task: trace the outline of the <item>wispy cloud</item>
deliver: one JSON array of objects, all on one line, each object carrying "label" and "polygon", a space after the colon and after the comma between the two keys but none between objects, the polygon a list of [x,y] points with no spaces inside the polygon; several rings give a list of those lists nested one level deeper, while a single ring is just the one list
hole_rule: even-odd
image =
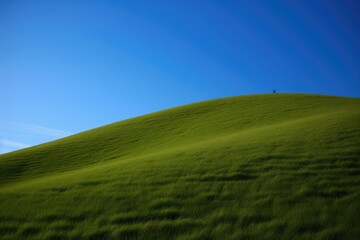
[{"label": "wispy cloud", "polygon": [[9,140],[1,139],[0,142],[0,144],[6,147],[13,148],[25,148],[30,146],[30,145],[18,142],[11,141]]},{"label": "wispy cloud", "polygon": [[50,128],[34,125],[25,123],[13,122],[12,123],[13,125],[19,129],[19,128],[24,130],[38,134],[61,138],[66,136],[71,135],[71,133],[66,131]]},{"label": "wispy cloud", "polygon": [[67,131],[30,124],[11,121],[0,120],[0,154],[20,149],[39,144],[57,139],[71,135],[72,133]]},{"label": "wispy cloud", "polygon": [[7,140],[5,139],[0,139],[0,154],[17,150],[28,147],[30,147],[30,145],[19,142]]}]

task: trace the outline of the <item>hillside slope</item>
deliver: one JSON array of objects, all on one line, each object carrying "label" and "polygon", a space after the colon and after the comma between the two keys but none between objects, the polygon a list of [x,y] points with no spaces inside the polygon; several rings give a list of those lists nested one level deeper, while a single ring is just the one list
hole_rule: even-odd
[{"label": "hillside slope", "polygon": [[0,212],[0,233],[2,238],[57,239],[272,239],[360,239],[359,225],[360,217],[356,213],[360,212],[360,100],[356,99],[314,95],[286,94],[246,96],[212,100],[179,107],[112,124],[48,143],[11,153],[0,155],[0,197],[2,205]]}]

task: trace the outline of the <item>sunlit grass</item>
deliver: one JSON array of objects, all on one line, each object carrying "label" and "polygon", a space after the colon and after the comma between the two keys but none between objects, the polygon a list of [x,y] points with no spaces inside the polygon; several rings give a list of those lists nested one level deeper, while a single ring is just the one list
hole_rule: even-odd
[{"label": "sunlit grass", "polygon": [[360,100],[354,99],[310,95],[272,94],[229,98],[198,103],[168,110],[113,124],[50,143],[8,154],[0,155],[0,203],[0,229],[1,239],[262,239],[359,239],[360,185]]}]

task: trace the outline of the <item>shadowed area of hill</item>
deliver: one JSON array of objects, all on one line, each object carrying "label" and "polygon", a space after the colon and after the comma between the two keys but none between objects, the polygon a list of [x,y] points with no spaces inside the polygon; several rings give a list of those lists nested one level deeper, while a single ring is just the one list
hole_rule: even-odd
[{"label": "shadowed area of hill", "polygon": [[355,239],[360,237],[358,228],[360,204],[360,99],[313,95],[291,94],[273,94],[269,95],[256,95],[219,99],[187,105],[115,123],[52,142],[6,154],[0,155],[0,199],[3,206],[0,212],[0,235],[6,239],[22,238],[37,239],[250,239]]}]

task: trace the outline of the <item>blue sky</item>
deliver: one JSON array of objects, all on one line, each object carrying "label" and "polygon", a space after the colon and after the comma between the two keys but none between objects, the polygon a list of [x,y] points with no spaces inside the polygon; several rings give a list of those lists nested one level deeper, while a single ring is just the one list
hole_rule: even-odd
[{"label": "blue sky", "polygon": [[28,1],[6,0],[0,3],[0,153],[6,152],[52,140],[113,122],[171,107],[202,100],[229,96],[271,92],[274,88],[281,92],[317,93],[343,96],[360,97],[360,4],[357,0],[251,1],[183,1],[110,1],[106,0],[92,1],[63,0],[59,1],[36,0]]}]

